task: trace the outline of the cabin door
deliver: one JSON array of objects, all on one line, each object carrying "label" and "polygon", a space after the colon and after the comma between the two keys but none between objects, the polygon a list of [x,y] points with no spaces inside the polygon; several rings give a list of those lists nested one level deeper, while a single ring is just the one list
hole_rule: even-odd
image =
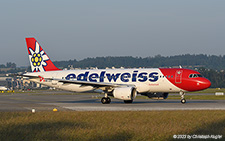
[{"label": "cabin door", "polygon": [[182,75],[183,71],[182,70],[178,70],[177,72],[176,70],[175,77],[175,83],[182,83]]}]

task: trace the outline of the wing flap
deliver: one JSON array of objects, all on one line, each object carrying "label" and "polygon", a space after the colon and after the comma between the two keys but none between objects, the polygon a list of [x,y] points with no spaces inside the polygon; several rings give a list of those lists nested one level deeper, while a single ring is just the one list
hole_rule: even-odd
[{"label": "wing flap", "polygon": [[[80,84],[82,86],[91,86],[95,88],[108,87],[117,87],[126,86],[130,86],[132,85],[123,84],[113,83],[97,82],[84,81],[72,80],[56,79],[52,79],[54,80],[58,80],[56,81],[61,82],[65,84]],[[134,86],[133,84],[132,86]]]},{"label": "wing flap", "polygon": [[45,78],[39,75],[37,77],[37,75],[21,74],[23,75],[18,75],[16,76],[28,77],[30,79],[35,79],[39,78],[40,80],[40,82],[45,82],[49,80],[52,81],[57,81],[63,83],[64,85],[67,84],[76,84],[81,85],[81,87],[87,86],[91,86],[96,89],[103,89],[107,88],[106,89],[118,87],[126,87],[130,86],[135,87],[135,85],[129,84],[112,83],[100,82],[93,82],[87,81],[71,80],[62,79],[52,78]]}]

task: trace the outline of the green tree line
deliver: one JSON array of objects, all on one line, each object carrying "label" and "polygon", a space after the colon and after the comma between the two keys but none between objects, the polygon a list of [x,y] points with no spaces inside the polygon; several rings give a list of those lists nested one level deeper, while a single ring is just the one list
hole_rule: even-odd
[{"label": "green tree line", "polygon": [[11,62],[7,62],[6,65],[2,64],[0,64],[0,68],[16,68],[16,64]]},{"label": "green tree line", "polygon": [[77,68],[96,67],[100,68],[113,67],[123,67],[127,68],[142,67],[150,68],[167,67],[181,66],[187,68],[203,67],[206,68],[218,70],[222,70],[225,69],[225,56],[205,55],[201,54],[197,55],[184,54],[186,55],[169,56],[167,57],[159,55],[152,57],[144,57],[146,58],[138,57],[127,56],[123,57],[104,57],[88,58],[78,61],[76,59],[67,61],[56,61],[54,62],[57,67],[60,67],[65,68],[69,66],[67,65],[72,65]]},{"label": "green tree line", "polygon": [[[115,57],[110,56],[108,57],[103,57],[87,58],[79,61],[75,59],[74,60],[64,61],[57,61],[53,62],[56,66],[62,69],[64,68],[68,68],[68,65],[73,65],[74,68],[80,68],[84,69],[92,67],[96,67],[100,69],[103,69],[107,67],[114,67],[118,68],[122,67],[127,68],[137,68],[141,67],[150,68],[167,67],[165,68],[172,67],[177,67],[181,66],[184,68],[196,69],[198,71],[212,82],[212,86],[210,87],[216,87],[225,88],[225,56],[205,55],[202,54],[196,55],[185,54],[185,55],[170,56],[166,57],[165,56],[157,55],[153,57],[144,57],[146,58],[138,57],[127,56]],[[5,65],[0,65],[0,68],[10,68],[10,69],[6,71],[4,70],[0,70],[0,74],[7,73],[14,73],[19,72],[26,71],[30,72],[31,71],[30,67],[26,68],[16,68],[16,64],[10,62]]]}]

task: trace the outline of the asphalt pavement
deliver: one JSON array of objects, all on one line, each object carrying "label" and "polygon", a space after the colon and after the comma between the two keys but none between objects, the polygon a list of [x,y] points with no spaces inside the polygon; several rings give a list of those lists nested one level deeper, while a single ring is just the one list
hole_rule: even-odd
[{"label": "asphalt pavement", "polygon": [[140,111],[163,110],[225,110],[225,100],[187,100],[186,104],[181,104],[179,100],[163,100],[141,99],[135,99],[133,103],[129,104],[125,104],[122,100],[119,100],[112,98],[112,102],[109,104],[102,104],[100,100],[102,95],[96,93],[90,94],[82,93],[84,94],[74,94],[69,92],[55,91],[37,91],[39,92],[10,93],[6,93],[0,94],[0,111],[30,111],[34,109],[37,111],[52,111],[55,107],[60,111],[66,111],[70,110],[75,111]]}]

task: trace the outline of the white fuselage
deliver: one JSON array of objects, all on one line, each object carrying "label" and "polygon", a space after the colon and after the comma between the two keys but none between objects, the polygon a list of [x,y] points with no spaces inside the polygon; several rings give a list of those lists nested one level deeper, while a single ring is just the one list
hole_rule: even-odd
[{"label": "white fuselage", "polygon": [[52,79],[59,79],[74,80],[92,82],[119,84],[134,85],[139,93],[158,92],[175,92],[184,91],[171,83],[166,77],[165,78],[160,70],[161,69],[153,68],[151,69],[101,69],[79,70],[67,70],[53,71],[39,72],[27,73],[23,76],[29,75],[27,76],[39,76],[44,78],[45,80],[39,79],[41,78],[36,78],[30,79],[31,81],[52,87],[77,92],[81,92],[93,90],[97,89],[92,86],[82,86],[78,84],[65,84]]}]

